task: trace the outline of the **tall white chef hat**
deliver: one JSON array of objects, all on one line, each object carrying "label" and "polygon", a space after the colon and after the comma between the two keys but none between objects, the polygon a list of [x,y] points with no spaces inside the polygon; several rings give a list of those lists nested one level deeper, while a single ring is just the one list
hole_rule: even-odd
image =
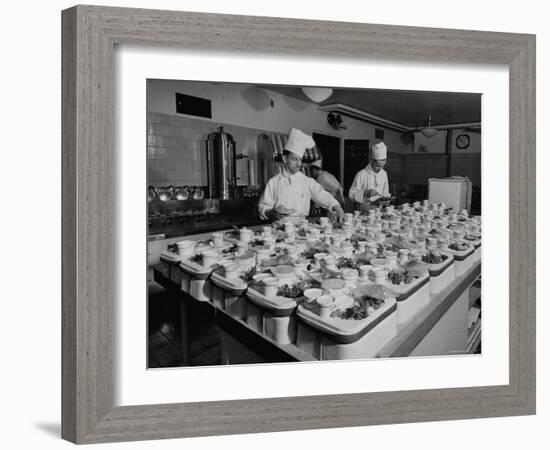
[{"label": "tall white chef hat", "polygon": [[301,157],[302,157],[306,149],[310,149],[314,147],[315,143],[312,137],[306,134],[298,129],[292,128],[290,132],[286,143],[284,149],[289,151]]},{"label": "tall white chef hat", "polygon": [[372,158],[376,160],[383,160],[387,158],[387,149],[386,145],[382,142],[380,142],[372,146]]}]

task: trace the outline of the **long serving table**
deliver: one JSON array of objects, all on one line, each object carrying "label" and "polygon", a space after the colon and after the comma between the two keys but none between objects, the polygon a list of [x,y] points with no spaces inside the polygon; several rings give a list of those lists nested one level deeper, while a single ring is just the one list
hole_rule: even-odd
[{"label": "long serving table", "polygon": [[468,338],[468,326],[469,292],[470,288],[479,277],[481,273],[481,262],[477,262],[461,276],[456,278],[447,288],[435,295],[430,295],[430,302],[407,322],[398,327],[398,331],[395,337],[378,352],[377,357],[429,356],[466,353]]},{"label": "long serving table", "polygon": [[191,318],[190,309],[194,310],[199,315],[210,315],[222,334],[222,364],[233,364],[259,362],[280,362],[315,361],[315,359],[292,344],[282,345],[275,342],[268,337],[250,327],[245,321],[233,316],[210,302],[200,301],[196,299],[189,294],[181,291],[180,285],[167,278],[159,265],[154,268],[155,281],[176,295],[180,301],[182,340],[182,357],[184,365],[189,362],[189,350],[187,345],[189,341],[188,331]]},{"label": "long serving table", "polygon": [[[481,262],[476,262],[463,274],[455,279],[448,287],[438,294],[430,296],[430,302],[407,321],[398,327],[397,334],[375,356],[381,358],[415,356],[429,356],[467,353],[468,343],[468,324],[469,290],[481,273]],[[269,362],[316,361],[314,357],[292,344],[281,345],[250,327],[245,321],[228,313],[210,302],[200,301],[180,290],[180,285],[168,278],[162,265],[154,266],[154,280],[174,293],[180,299],[182,326],[183,360],[185,366],[189,361],[189,352],[185,344],[189,342],[187,334],[190,308],[197,308],[210,315],[219,329],[222,337],[221,356],[222,364],[233,364]]]}]

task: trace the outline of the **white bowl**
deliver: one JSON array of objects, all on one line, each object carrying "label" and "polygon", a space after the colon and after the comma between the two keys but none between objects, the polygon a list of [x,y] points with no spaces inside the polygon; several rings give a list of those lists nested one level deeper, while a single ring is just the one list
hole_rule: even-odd
[{"label": "white bowl", "polygon": [[310,303],[323,296],[324,291],[322,289],[316,288],[309,288],[311,289],[307,289],[304,291],[304,295],[306,298],[306,302]]}]

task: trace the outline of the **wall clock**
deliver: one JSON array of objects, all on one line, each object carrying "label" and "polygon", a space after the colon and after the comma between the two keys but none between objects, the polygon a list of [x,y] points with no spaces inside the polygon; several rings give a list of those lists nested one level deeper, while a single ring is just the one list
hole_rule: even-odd
[{"label": "wall clock", "polygon": [[470,143],[470,139],[469,135],[465,134],[461,134],[457,136],[456,141],[456,147],[459,149],[465,149],[469,147]]}]

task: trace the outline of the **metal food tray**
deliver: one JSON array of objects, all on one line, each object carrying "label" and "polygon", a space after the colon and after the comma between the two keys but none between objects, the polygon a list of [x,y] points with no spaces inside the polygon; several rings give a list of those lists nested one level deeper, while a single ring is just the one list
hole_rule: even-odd
[{"label": "metal food tray", "polygon": [[189,260],[184,260],[179,263],[180,268],[185,272],[191,275],[198,280],[204,280],[208,278],[217,265],[218,264],[214,264],[210,266],[206,267],[202,265],[193,262]]},{"label": "metal food tray", "polygon": [[461,261],[465,260],[474,253],[475,249],[474,245],[470,243],[468,243],[468,249],[462,251],[458,251],[450,249],[450,248],[445,250],[446,252],[451,253],[456,261]]},{"label": "metal food tray", "polygon": [[447,256],[446,260],[438,264],[432,264],[428,263],[428,271],[430,276],[433,277],[439,276],[443,272],[454,262],[454,256],[452,253],[444,251],[440,251],[438,252]]},{"label": "metal food tray", "polygon": [[406,285],[403,281],[400,285],[394,285],[388,280],[386,280],[385,285],[386,288],[395,294],[395,297],[400,301],[406,300],[415,293],[423,286],[429,282],[430,275],[429,275],[428,270],[425,275],[421,277],[417,278],[412,282]]},{"label": "metal food tray", "polygon": [[298,317],[310,326],[324,333],[330,335],[337,343],[351,343],[360,339],[385,319],[395,312],[397,307],[397,303],[395,298],[391,297],[384,300],[385,303],[372,314],[361,320],[343,319],[336,317],[331,317],[323,318],[318,315],[316,308],[302,304],[298,306],[297,311]]},{"label": "metal food tray", "polygon": [[189,257],[180,255],[177,253],[166,250],[167,251],[162,251],[160,255],[160,260],[163,262],[167,263],[176,264],[185,259]]},{"label": "metal food tray", "polygon": [[304,298],[302,297],[296,299],[280,296],[275,296],[272,298],[268,298],[255,289],[250,286],[246,293],[248,299],[255,304],[265,309],[269,310],[269,312],[275,316],[290,316],[295,310],[298,304]]},{"label": "metal food tray", "polygon": [[243,292],[247,290],[248,285],[245,281],[238,277],[233,280],[229,280],[224,277],[220,274],[214,271],[211,275],[211,280],[213,284],[222,289],[231,292],[231,294],[235,296],[239,296],[243,294]]}]

